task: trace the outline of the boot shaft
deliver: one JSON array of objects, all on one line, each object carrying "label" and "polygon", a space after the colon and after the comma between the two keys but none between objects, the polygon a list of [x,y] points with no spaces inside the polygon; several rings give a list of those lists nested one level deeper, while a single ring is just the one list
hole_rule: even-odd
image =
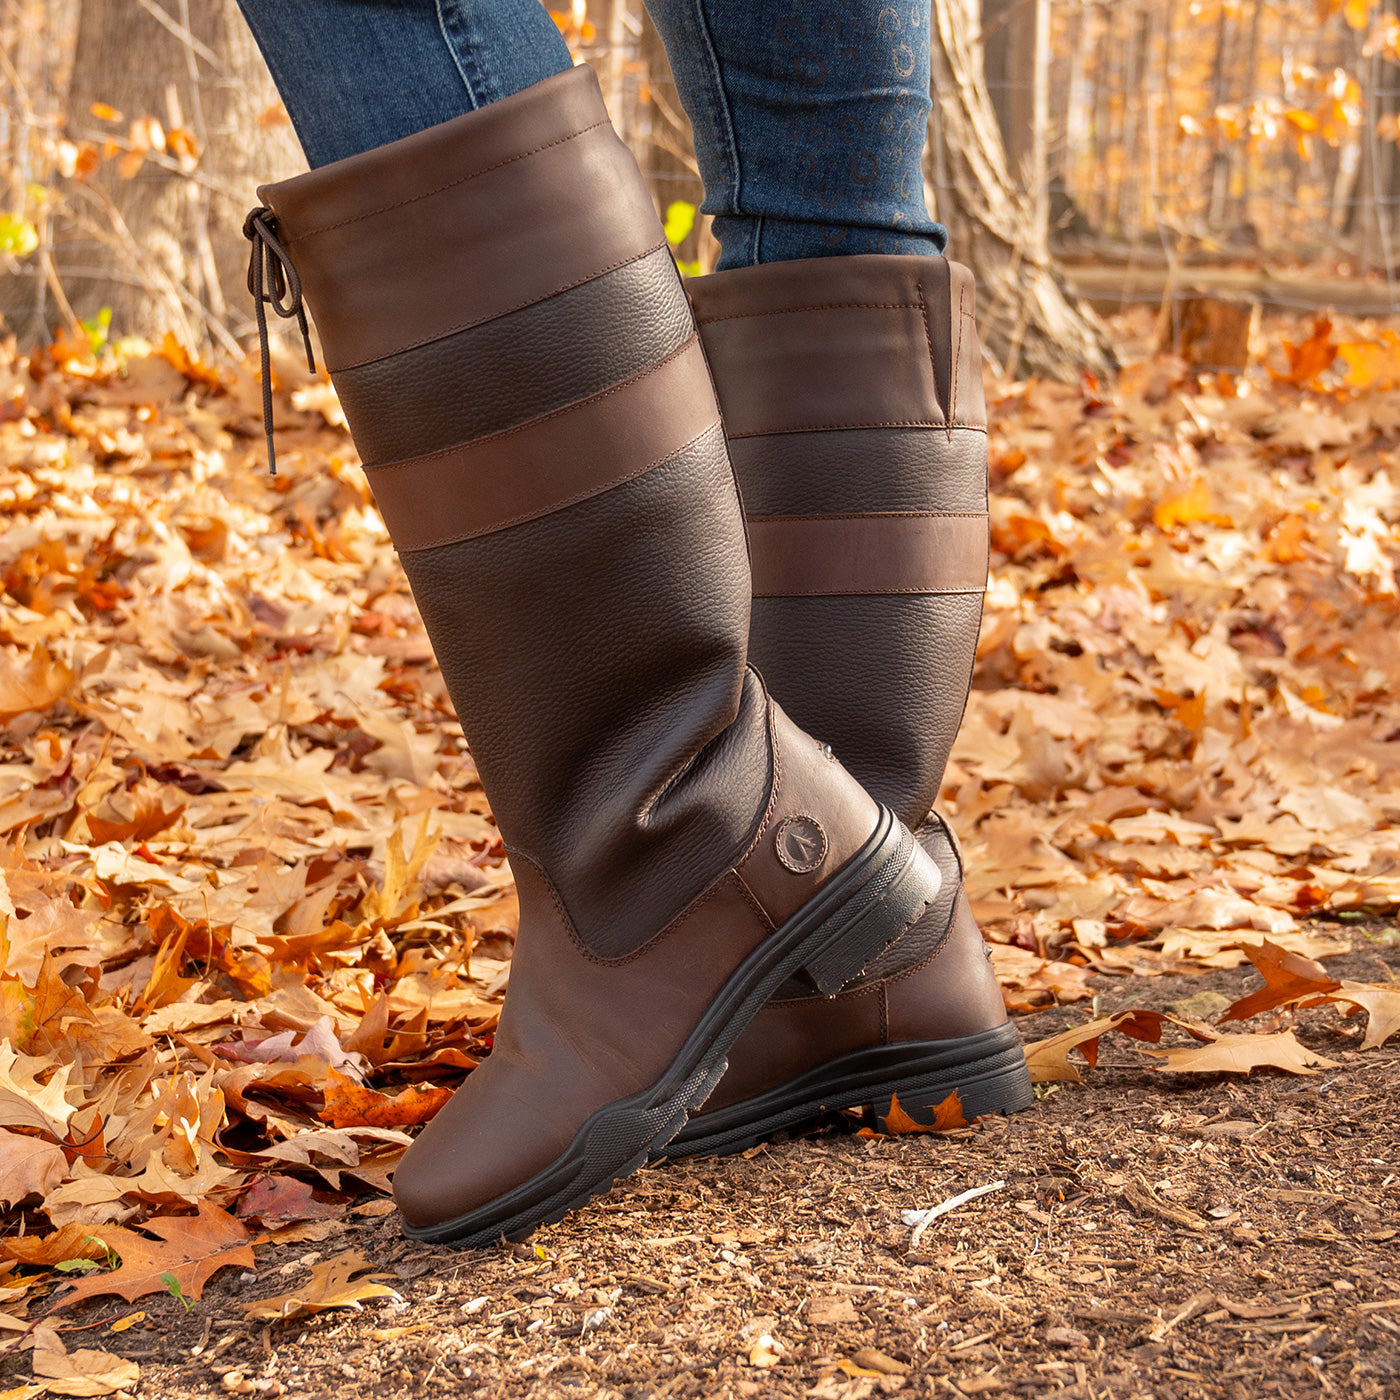
[{"label": "boot shaft", "polygon": [[545,871],[581,939],[599,957],[624,957],[683,908],[742,851],[758,826],[771,783],[767,699],[745,662],[750,587],[743,526],[703,352],[644,179],[609,124],[594,74],[580,67],[452,122],[261,191],[321,335],[328,364],[373,490],[400,555],[507,848]]},{"label": "boot shaft", "polygon": [[748,520],[754,587],[750,658],[799,724],[828,743],[875,796],[917,827],[936,798],[971,680],[988,560],[985,411],[971,274],[962,266],[935,258],[866,255],[767,265],[699,278],[688,285],[718,393]]}]

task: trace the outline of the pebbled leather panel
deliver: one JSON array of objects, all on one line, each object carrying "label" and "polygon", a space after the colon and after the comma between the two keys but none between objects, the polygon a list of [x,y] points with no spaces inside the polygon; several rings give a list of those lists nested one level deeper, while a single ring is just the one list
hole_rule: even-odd
[{"label": "pebbled leather panel", "polygon": [[987,578],[989,554],[987,516],[922,513],[749,517],[749,538],[754,597],[914,594],[982,592]]},{"label": "pebbled leather panel", "polygon": [[556,296],[443,339],[335,374],[335,386],[364,465],[414,457],[517,426],[619,383],[675,352],[695,334],[691,314],[668,250],[662,249]]},{"label": "pebbled leather panel", "polygon": [[985,433],[977,430],[877,429],[821,433],[784,434],[743,439],[731,443],[731,454],[747,513],[752,517],[902,511],[985,513],[987,509],[987,443]]},{"label": "pebbled leather panel", "polygon": [[985,406],[980,390],[981,356],[975,333],[975,293],[970,271],[940,258],[877,255],[768,264],[692,280],[688,285],[732,439],[779,432],[884,426],[985,427]]},{"label": "pebbled leather panel", "polygon": [[621,964],[598,963],[580,946],[545,875],[530,861],[517,856],[512,863],[520,899],[522,936],[511,965],[510,987],[491,1053],[422,1132],[394,1177],[395,1196],[409,1224],[430,1224],[454,1218],[483,1205],[545,1168],[568,1146],[579,1123],[598,1108],[658,1080],[726,979],[770,931],[731,872],[714,881],[641,955]]},{"label": "pebbled leather panel", "polygon": [[981,593],[754,599],[748,654],[799,727],[828,744],[857,779],[915,830],[936,799],[947,758],[962,717],[975,656],[982,606]]},{"label": "pebbled leather panel", "polygon": [[277,216],[280,234],[301,276],[304,295],[321,334],[328,368],[338,371],[441,338],[566,290],[666,245],[651,197],[631,155],[609,124],[595,74],[580,65],[523,91],[412,136],[258,190]]},{"label": "pebbled leather panel", "polygon": [[435,547],[509,527],[562,508],[642,474],[692,444],[704,441],[710,452],[723,457],[722,432],[699,342],[692,340],[678,354],[592,397],[520,426],[420,458],[372,467],[367,474],[381,513],[401,554]]},{"label": "pebbled leather panel", "polygon": [[404,566],[507,846],[547,868],[583,943],[597,956],[616,959],[634,952],[748,847],[767,804],[771,776],[766,695],[744,662],[749,597],[744,532],[718,427],[659,467],[569,508],[467,542],[405,553]]},{"label": "pebbled leather panel", "polygon": [[[796,726],[775,702],[771,704],[773,771],[772,797],[752,847],[737,867],[737,874],[776,927],[796,911],[839,869],[854,856],[876,828],[878,807],[824,750],[822,745]],[[820,863],[799,873],[778,855],[784,822],[790,818],[819,822],[824,843]]]}]

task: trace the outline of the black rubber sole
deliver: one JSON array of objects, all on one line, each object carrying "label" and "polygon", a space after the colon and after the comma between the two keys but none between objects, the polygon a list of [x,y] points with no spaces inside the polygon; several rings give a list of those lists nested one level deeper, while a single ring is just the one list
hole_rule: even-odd
[{"label": "black rubber sole", "polygon": [[764,1094],[694,1118],[657,1154],[665,1160],[691,1156],[719,1156],[749,1149],[777,1133],[810,1127],[826,1112],[863,1109],[875,1119],[887,1117],[894,1097],[906,1114],[921,1122],[931,1122],[931,1110],[957,1091],[967,1121],[992,1113],[1008,1114],[1030,1106],[1034,1096],[1019,1036],[1010,1023],[976,1035],[948,1041],[898,1043],[847,1054]]},{"label": "black rubber sole", "polygon": [[802,908],[758,946],[725,984],[660,1081],[642,1092],[604,1106],[585,1121],[564,1153],[530,1180],[481,1209],[433,1226],[402,1226],[408,1238],[465,1248],[524,1238],[541,1224],[554,1222],[646,1163],[684,1126],[690,1111],[704,1102],[726,1070],[728,1051],[761,1007],[786,979],[802,971],[825,994],[834,994],[919,919],[940,888],[940,871],[894,814],[882,806],[876,829],[860,852]]}]

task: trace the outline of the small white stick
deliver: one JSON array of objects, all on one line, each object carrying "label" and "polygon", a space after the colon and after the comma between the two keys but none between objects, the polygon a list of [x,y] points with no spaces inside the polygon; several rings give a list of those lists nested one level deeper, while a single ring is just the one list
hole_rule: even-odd
[{"label": "small white stick", "polygon": [[991,1193],[1003,1188],[1005,1183],[1002,1179],[990,1184],[971,1189],[953,1197],[930,1209],[920,1213],[921,1218],[915,1227],[909,1241],[908,1248],[911,1251],[915,1249],[928,1225],[941,1216],[977,1198]]}]

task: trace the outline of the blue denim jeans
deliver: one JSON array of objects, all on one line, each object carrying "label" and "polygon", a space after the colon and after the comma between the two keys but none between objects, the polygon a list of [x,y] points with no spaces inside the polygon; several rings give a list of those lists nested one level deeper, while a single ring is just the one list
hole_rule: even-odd
[{"label": "blue denim jeans", "polygon": [[[929,0],[646,0],[665,45],[682,102],[690,118],[705,195],[703,211],[714,215],[722,269],[788,259],[855,253],[942,253],[947,236],[924,206],[921,157],[929,109]],[[573,60],[540,0],[239,0],[313,167],[360,153],[500,99],[568,68]]]}]

